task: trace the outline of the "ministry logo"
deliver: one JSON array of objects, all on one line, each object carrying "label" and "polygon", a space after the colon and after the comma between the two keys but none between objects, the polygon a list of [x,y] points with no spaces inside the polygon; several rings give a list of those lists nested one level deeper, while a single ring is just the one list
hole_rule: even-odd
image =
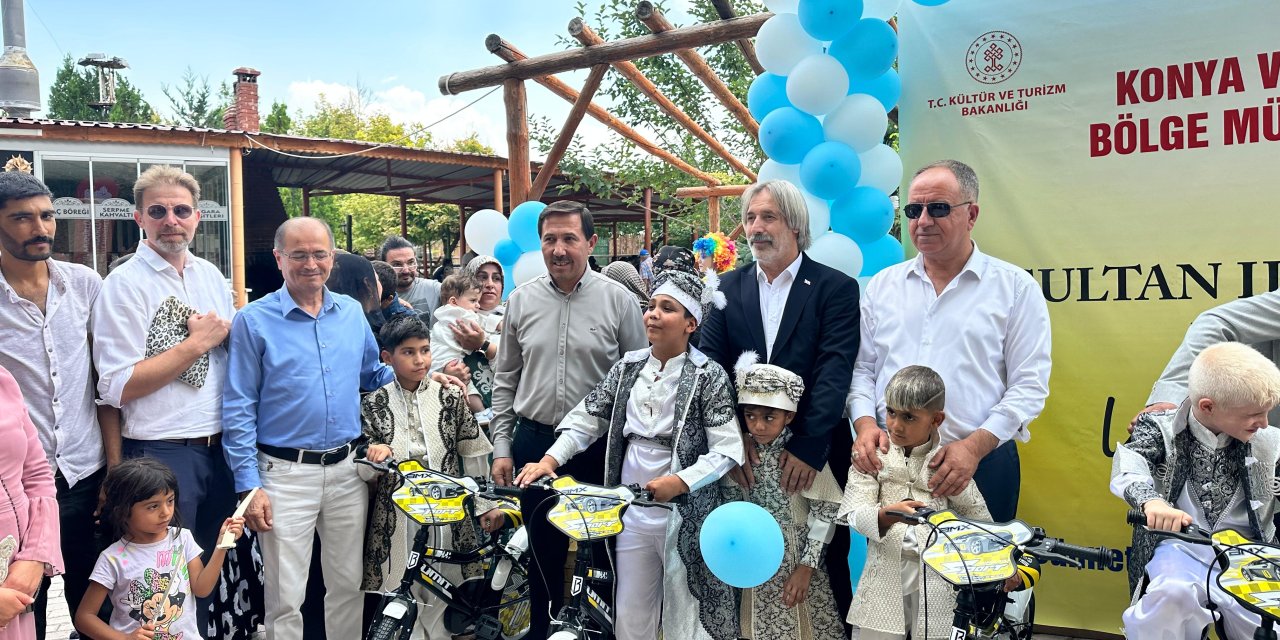
[{"label": "ministry logo", "polygon": [[1013,35],[1004,31],[990,31],[977,38],[969,48],[966,54],[966,66],[971,77],[984,84],[997,84],[1009,79],[1017,71],[1022,61],[1022,47]]}]

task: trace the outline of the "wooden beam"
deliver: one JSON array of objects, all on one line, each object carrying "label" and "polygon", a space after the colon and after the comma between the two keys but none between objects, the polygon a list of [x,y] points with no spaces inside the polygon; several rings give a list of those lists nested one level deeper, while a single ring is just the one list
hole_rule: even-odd
[{"label": "wooden beam", "polygon": [[[591,103],[587,108],[587,112],[595,118],[645,151],[684,172],[710,185],[720,184],[719,180],[707,173],[696,168],[649,140],[595,103]],[[525,55],[514,46],[495,35],[490,35],[486,42],[489,51],[499,57],[512,63],[528,59]],[[534,81],[571,103],[575,103],[579,93],[554,76],[534,77]]]},{"label": "wooden beam", "polygon": [[[743,38],[735,40],[735,42],[748,64],[753,70],[756,75],[764,74],[765,70],[757,57],[753,41],[748,38]],[[720,18],[725,20],[736,18],[736,13],[732,6],[730,0],[712,0],[712,4]]]},{"label": "wooden beam", "polygon": [[744,230],[743,224],[739,223],[733,230],[729,236],[731,240],[737,240],[742,234]]},{"label": "wooden beam", "polygon": [[697,199],[704,198],[726,196],[741,196],[750,185],[723,185],[719,186],[693,187],[678,188],[675,192],[675,196],[681,198],[693,198]]},{"label": "wooden beam", "polygon": [[503,171],[500,169],[495,169],[493,175],[494,209],[500,213],[504,211],[503,194]]},{"label": "wooden beam", "polygon": [[309,187],[302,187],[302,215],[305,217],[311,217],[310,205],[311,191]]},{"label": "wooden beam", "polygon": [[669,244],[668,227],[668,217],[663,215],[662,220],[662,243],[665,247],[665,245]]},{"label": "wooden beam", "polygon": [[242,149],[232,147],[229,152],[231,251],[232,285],[235,306],[239,308],[247,304],[244,211],[244,186]]},{"label": "wooden beam", "polygon": [[531,79],[593,66],[659,55],[686,48],[705,46],[754,37],[762,26],[773,14],[766,12],[759,14],[676,29],[662,34],[635,37],[608,43],[607,46],[559,52],[517,62],[449,74],[439,78],[438,87],[442,94],[451,95],[500,84],[509,79]]},{"label": "wooden beam", "polygon": [[618,255],[618,229],[617,222],[613,222],[611,226],[611,233],[612,255]]},{"label": "wooden beam", "polygon": [[649,249],[652,253],[651,244],[652,216],[652,198],[653,190],[651,186],[644,189],[644,239],[643,248]]},{"label": "wooden beam", "polygon": [[[684,49],[673,52],[681,59],[693,74],[716,96],[729,112],[740,121],[753,138],[759,138],[759,126],[750,113],[748,109],[732,92],[709,65],[702,56],[692,49]],[[661,11],[648,0],[643,0],[637,5],[636,16],[654,33],[666,32],[675,28],[665,17]]]},{"label": "wooden beam", "polygon": [[[612,62],[612,66],[635,85],[637,89],[688,131],[700,140],[738,172],[748,176],[754,182],[756,174],[742,162],[731,154],[720,142],[686,114],[647,78],[634,63],[626,60]],[[569,34],[589,48],[607,43],[578,17],[569,22]]]},{"label": "wooden beam", "polygon": [[509,199],[513,207],[528,200],[530,189],[530,173],[526,94],[523,80],[509,79],[504,82],[504,103],[506,111],[506,124],[509,166],[508,170],[510,194]]},{"label": "wooden beam", "polygon": [[405,196],[401,195],[399,198],[399,209],[400,231],[401,237],[407,238],[408,233],[407,230],[407,201]]},{"label": "wooden beam", "polygon": [[708,199],[709,221],[709,232],[718,232],[720,229],[720,196],[713,196]]},{"label": "wooden beam", "polygon": [[572,140],[574,135],[603,79],[605,73],[608,69],[608,65],[601,64],[593,67],[566,120],[555,142],[532,184],[529,199],[537,201],[541,198],[558,167]]},{"label": "wooden beam", "polygon": [[[465,230],[467,216],[465,210],[461,205],[457,205],[460,223],[459,230],[459,246],[462,255],[466,255],[467,249],[464,230]],[[497,192],[501,191],[499,188]]]}]

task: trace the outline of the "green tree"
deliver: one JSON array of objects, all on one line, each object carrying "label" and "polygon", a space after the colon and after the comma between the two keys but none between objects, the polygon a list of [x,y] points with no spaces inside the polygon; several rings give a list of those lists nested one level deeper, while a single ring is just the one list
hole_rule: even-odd
[{"label": "green tree", "polygon": [[176,87],[162,84],[162,90],[169,102],[174,117],[171,123],[184,126],[212,128],[222,128],[224,124],[223,116],[230,103],[230,90],[225,82],[220,85],[216,96],[207,76],[197,76],[189,66],[184,73],[181,85]]},{"label": "green tree", "polygon": [[288,134],[293,125],[292,118],[289,116],[286,104],[277,101],[273,101],[270,112],[263,121],[261,125],[261,130],[267,133]]},{"label": "green tree", "polygon": [[[99,101],[99,95],[96,71],[89,68],[78,68],[71,56],[67,54],[52,83],[46,105],[46,116],[52,119],[85,120],[90,121],[102,120],[100,112],[89,104]],[[117,72],[116,103],[108,113],[106,120],[112,122],[152,123],[156,121],[156,115],[149,104],[123,74]]]}]

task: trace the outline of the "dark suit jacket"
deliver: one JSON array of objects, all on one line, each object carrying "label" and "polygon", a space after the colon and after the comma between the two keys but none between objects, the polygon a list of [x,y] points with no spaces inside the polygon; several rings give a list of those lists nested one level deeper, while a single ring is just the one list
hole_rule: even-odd
[{"label": "dark suit jacket", "polygon": [[[787,445],[787,450],[817,470],[831,457],[833,468],[848,469],[850,451],[830,451],[833,429],[849,429],[844,413],[860,337],[859,295],[857,282],[852,278],[817,262],[804,255],[789,293],[769,363],[796,373],[804,379],[806,389],[791,427],[795,435]],[[731,373],[739,355],[753,349],[763,362],[767,354],[755,264],[751,263],[722,276],[720,290],[726,294],[727,306],[722,310],[713,309],[701,328],[701,350]]]}]

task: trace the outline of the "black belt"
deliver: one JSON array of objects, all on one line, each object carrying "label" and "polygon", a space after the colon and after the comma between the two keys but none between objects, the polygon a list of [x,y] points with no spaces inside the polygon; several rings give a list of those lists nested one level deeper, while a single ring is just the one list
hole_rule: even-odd
[{"label": "black belt", "polygon": [[307,450],[274,446],[261,443],[257,444],[259,451],[276,458],[306,464],[317,464],[327,466],[333,465],[343,461],[362,443],[362,437],[333,449],[320,451],[314,450]]},{"label": "black belt", "polygon": [[209,436],[194,438],[164,438],[160,440],[164,442],[186,446],[212,447],[219,445],[221,441],[221,434],[214,434]]},{"label": "black belt", "polygon": [[517,422],[517,429],[522,428],[530,429],[541,435],[555,436],[556,426],[542,423],[523,417],[518,417]]}]

